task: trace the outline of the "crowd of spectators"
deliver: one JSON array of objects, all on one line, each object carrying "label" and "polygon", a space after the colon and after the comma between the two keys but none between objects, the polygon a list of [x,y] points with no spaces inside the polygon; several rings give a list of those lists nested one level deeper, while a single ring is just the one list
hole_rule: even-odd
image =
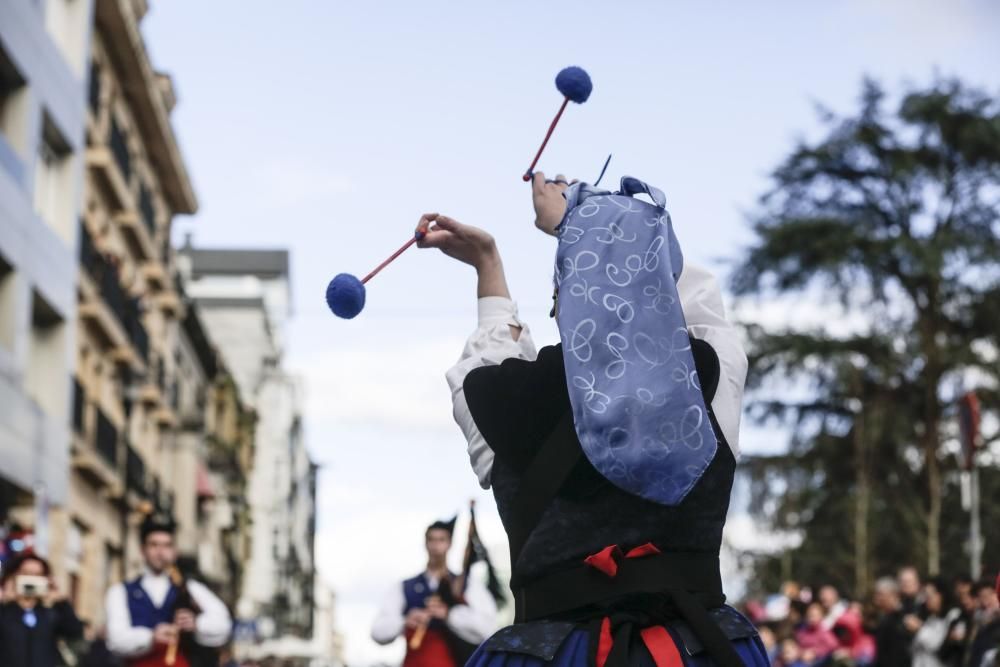
[{"label": "crowd of spectators", "polygon": [[986,580],[975,582],[967,577],[922,579],[915,567],[902,567],[895,576],[876,580],[872,595],[866,600],[848,600],[833,585],[822,585],[815,589],[786,581],[780,593],[763,600],[750,600],[744,610],[760,628],[760,635],[775,667],[1000,667],[1000,620],[999,581]]}]

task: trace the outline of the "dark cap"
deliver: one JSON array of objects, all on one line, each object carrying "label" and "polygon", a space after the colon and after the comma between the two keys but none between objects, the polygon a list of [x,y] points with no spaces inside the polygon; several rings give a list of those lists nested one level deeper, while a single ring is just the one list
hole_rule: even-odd
[{"label": "dark cap", "polygon": [[160,532],[167,533],[172,536],[176,531],[176,524],[172,517],[168,514],[163,512],[154,512],[145,517],[140,528],[140,533],[141,541],[144,542],[150,534]]},{"label": "dark cap", "polygon": [[442,520],[438,520],[432,523],[427,529],[428,534],[432,530],[443,530],[449,533],[449,537],[453,536],[455,527],[457,520],[457,515],[446,521]]}]

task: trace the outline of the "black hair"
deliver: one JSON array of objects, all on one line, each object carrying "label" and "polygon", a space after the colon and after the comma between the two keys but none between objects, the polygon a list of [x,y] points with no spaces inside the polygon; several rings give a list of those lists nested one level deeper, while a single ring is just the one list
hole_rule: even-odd
[{"label": "black hair", "polygon": [[17,574],[21,567],[28,561],[37,561],[42,567],[44,576],[50,576],[51,570],[50,566],[47,560],[33,552],[25,552],[10,559],[3,569],[3,573],[0,577],[0,584],[4,584]]}]

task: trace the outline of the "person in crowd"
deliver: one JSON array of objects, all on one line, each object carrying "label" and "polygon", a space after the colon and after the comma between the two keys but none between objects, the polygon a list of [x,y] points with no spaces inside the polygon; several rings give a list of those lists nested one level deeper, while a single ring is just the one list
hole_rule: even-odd
[{"label": "person in crowd", "polygon": [[832,630],[839,643],[839,647],[834,653],[835,660],[840,664],[849,664],[858,667],[866,667],[872,664],[875,658],[875,639],[864,631],[861,604],[851,604],[839,617]]},{"label": "person in crowd", "polygon": [[807,663],[803,660],[802,651],[796,641],[791,638],[787,638],[781,641],[779,653],[777,659],[773,662],[774,667],[808,667]]},{"label": "person in crowd", "polygon": [[994,667],[987,663],[987,656],[1000,645],[1000,600],[998,600],[998,593],[993,581],[985,579],[976,584],[973,589],[973,593],[977,601],[977,609],[975,613],[973,633],[969,649],[967,663],[968,667]]},{"label": "person in crowd", "polygon": [[178,585],[176,576],[172,577],[177,555],[174,543],[175,524],[169,517],[155,514],[144,519],[140,534],[145,569],[142,575],[134,580],[113,586],[106,594],[107,642],[111,652],[122,658],[128,667],[200,667],[210,662],[218,663],[213,650],[229,641],[232,622],[226,605],[209,589],[197,581],[183,580]]},{"label": "person in crowd", "polygon": [[960,612],[953,604],[949,588],[942,579],[932,579],[924,585],[924,601],[920,615],[908,615],[904,620],[907,630],[914,635],[912,649],[913,667],[947,667],[940,656],[940,652],[947,638],[949,629],[954,621],[960,616]]},{"label": "person in crowd", "polygon": [[823,585],[818,592],[818,601],[822,605],[824,612],[823,626],[831,631],[839,619],[848,610],[848,603],[841,597],[840,593],[836,587],[832,585]]},{"label": "person in crowd", "polygon": [[916,615],[920,608],[922,587],[919,573],[916,567],[910,566],[904,566],[897,571],[897,583],[902,611],[904,615]]},{"label": "person in crowd", "polygon": [[82,638],[84,629],[70,603],[61,595],[52,578],[49,563],[44,559],[29,552],[16,557],[6,565],[0,583],[3,593],[3,601],[0,605],[0,664],[4,667],[55,667],[64,664],[58,645],[59,640],[72,640]]},{"label": "person in crowd", "polygon": [[962,576],[956,578],[953,587],[958,613],[950,623],[947,636],[939,652],[939,656],[946,667],[964,667],[973,629],[975,613],[977,609],[977,600],[973,593],[973,580],[968,577]]},{"label": "person in crowd", "polygon": [[780,648],[774,631],[770,625],[759,625],[758,630],[759,636],[764,647],[767,653],[768,659],[772,665],[778,659],[780,652]]},{"label": "person in crowd", "polygon": [[820,602],[812,602],[807,608],[803,625],[796,632],[795,638],[803,652],[811,655],[810,663],[823,660],[833,653],[840,645],[832,631],[824,626],[825,609]]},{"label": "person in crowd", "polygon": [[878,613],[878,618],[875,634],[876,652],[875,667],[910,667],[910,647],[912,639],[904,625],[904,614],[898,584],[893,578],[886,577],[875,582],[874,603]]}]

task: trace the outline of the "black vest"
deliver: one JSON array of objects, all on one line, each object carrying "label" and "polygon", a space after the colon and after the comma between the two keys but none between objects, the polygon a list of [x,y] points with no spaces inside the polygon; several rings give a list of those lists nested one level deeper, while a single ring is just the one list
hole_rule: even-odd
[{"label": "black vest", "polygon": [[[685,499],[675,507],[664,506],[627,493],[606,481],[583,456],[554,500],[544,512],[512,568],[513,578],[519,585],[579,565],[588,556],[617,543],[624,551],[652,541],[662,552],[690,552],[718,556],[735,472],[735,459],[713,415],[712,420],[719,443],[717,454],[704,474]],[[514,521],[512,514],[521,477],[535,454],[570,408],[561,345],[543,348],[534,362],[510,358],[498,366],[480,367],[469,373],[464,384],[465,397],[476,425],[495,454],[492,472],[492,485],[499,513],[509,535]],[[719,380],[719,365],[714,350],[702,341],[693,341],[695,360],[708,406]]]}]

